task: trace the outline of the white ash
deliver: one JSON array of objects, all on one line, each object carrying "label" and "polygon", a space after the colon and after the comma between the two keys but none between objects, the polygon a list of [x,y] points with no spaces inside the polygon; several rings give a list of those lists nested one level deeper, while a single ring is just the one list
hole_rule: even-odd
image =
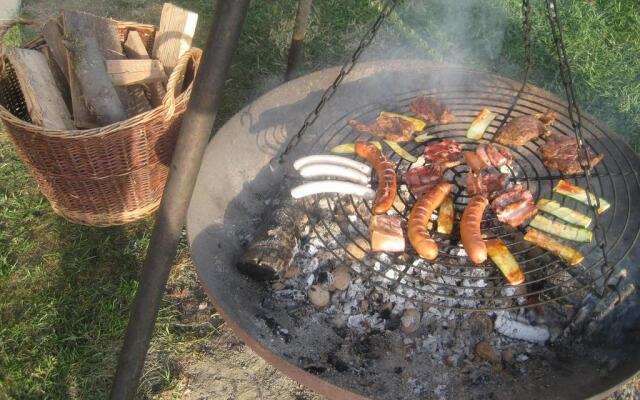
[{"label": "white ash", "polygon": [[[347,266],[352,270],[350,286],[345,290],[332,291],[329,305],[324,308],[313,308],[309,317],[316,323],[325,323],[348,332],[343,340],[349,342],[366,335],[386,332],[402,339],[405,357],[427,357],[443,367],[463,368],[470,363],[483,362],[474,353],[475,344],[484,339],[499,352],[509,351],[513,353],[510,357],[522,365],[537,353],[542,354],[551,338],[550,328],[543,324],[540,316],[533,312],[503,311],[488,313],[494,322],[489,336],[477,337],[469,323],[469,313],[458,311],[451,308],[482,308],[483,302],[478,300],[479,288],[492,288],[496,279],[490,270],[482,268],[470,268],[464,264],[459,267],[432,264],[418,258],[409,258],[402,264],[396,255],[366,253],[364,259],[358,261],[342,252],[339,242],[344,245],[349,242],[344,231],[336,227],[335,214],[326,214],[324,224],[318,224],[301,238],[301,245],[293,261],[300,271],[299,275],[272,290],[273,298],[288,306],[294,303],[303,306],[309,304],[306,291],[313,285],[330,285],[331,271],[340,266]],[[482,290],[490,295],[512,297],[501,301],[504,306],[514,306],[526,300],[526,294],[509,285],[494,290]],[[421,312],[420,328],[414,333],[404,333],[399,329],[404,310],[415,308]],[[409,380],[416,393],[433,393],[438,397],[446,398],[446,386],[434,392],[434,386],[424,387]],[[347,233],[357,226],[362,236],[368,232],[358,216],[350,214],[343,219],[350,222]],[[449,254],[467,260],[463,247],[453,246],[448,249]],[[564,317],[558,316],[554,322],[557,338],[562,329],[557,328]]]}]

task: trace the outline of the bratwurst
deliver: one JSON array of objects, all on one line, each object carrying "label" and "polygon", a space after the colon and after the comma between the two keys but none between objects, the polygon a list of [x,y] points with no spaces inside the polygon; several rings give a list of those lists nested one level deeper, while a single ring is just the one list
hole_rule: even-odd
[{"label": "bratwurst", "polygon": [[428,260],[434,260],[438,255],[438,245],[429,235],[427,225],[435,209],[438,208],[443,201],[449,194],[451,190],[451,185],[447,182],[442,182],[437,185],[415,203],[411,211],[408,222],[408,234],[410,242],[413,247],[420,256]]},{"label": "bratwurst", "polygon": [[391,208],[395,199],[397,191],[397,177],[395,171],[395,166],[387,157],[386,158],[376,146],[369,142],[355,142],[355,150],[357,155],[367,160],[374,168],[378,178],[378,186],[376,192],[376,196],[373,209],[374,214],[384,214]]},{"label": "bratwurst", "polygon": [[484,196],[478,195],[473,197],[465,209],[462,216],[460,224],[460,233],[463,246],[471,261],[476,264],[480,264],[486,261],[487,257],[487,249],[481,233],[480,225],[484,211],[489,202]]}]

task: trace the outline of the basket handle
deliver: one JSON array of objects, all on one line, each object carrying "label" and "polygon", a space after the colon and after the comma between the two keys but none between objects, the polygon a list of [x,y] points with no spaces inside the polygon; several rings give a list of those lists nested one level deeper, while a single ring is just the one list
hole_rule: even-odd
[{"label": "basket handle", "polygon": [[166,107],[165,121],[171,119],[176,109],[176,99],[179,94],[178,92],[178,86],[182,84],[185,76],[187,67],[194,54],[195,50],[194,48],[190,48],[181,56],[173,70],[168,80],[166,88],[166,93],[161,103]]},{"label": "basket handle", "polygon": [[13,27],[19,25],[26,25],[39,26],[41,25],[38,21],[26,19],[16,19],[14,20],[10,20],[0,26],[0,67],[4,68],[4,61],[6,52],[5,41],[4,39],[9,30]]}]

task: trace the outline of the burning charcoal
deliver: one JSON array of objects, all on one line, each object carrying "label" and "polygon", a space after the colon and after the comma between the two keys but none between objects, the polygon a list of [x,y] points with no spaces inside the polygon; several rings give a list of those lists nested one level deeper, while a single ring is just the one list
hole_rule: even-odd
[{"label": "burning charcoal", "polygon": [[289,201],[283,201],[271,214],[270,218],[257,230],[254,241],[240,258],[237,267],[240,272],[256,280],[273,280],[283,277],[291,264],[301,228],[306,224],[306,216],[304,212]]},{"label": "burning charcoal", "polygon": [[418,330],[420,326],[421,318],[419,311],[415,309],[408,309],[407,308],[400,319],[401,324],[400,328],[402,332],[407,333],[412,333]]},{"label": "burning charcoal", "polygon": [[482,359],[488,361],[493,364],[500,364],[502,360],[502,356],[500,352],[494,348],[491,344],[485,341],[482,341],[476,345],[475,350],[475,354]]},{"label": "burning charcoal", "polygon": [[350,268],[346,266],[341,266],[337,268],[332,272],[333,277],[333,281],[332,288],[336,290],[346,290],[349,286],[351,282],[351,277]]},{"label": "burning charcoal", "polygon": [[317,307],[324,307],[328,305],[330,301],[330,294],[327,289],[320,285],[311,286],[308,292],[308,296],[310,303]]}]

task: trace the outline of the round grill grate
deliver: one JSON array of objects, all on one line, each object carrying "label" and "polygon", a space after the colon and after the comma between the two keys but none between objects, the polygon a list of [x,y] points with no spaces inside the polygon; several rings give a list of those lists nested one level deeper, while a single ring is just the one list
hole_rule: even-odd
[{"label": "round grill grate", "polygon": [[[405,254],[395,255],[369,252],[368,222],[372,214],[371,204],[352,196],[314,196],[304,200],[304,208],[311,218],[317,220],[313,227],[314,234],[333,255],[336,262],[350,264],[353,272],[363,279],[371,279],[379,289],[422,305],[462,310],[489,310],[531,307],[554,301],[574,303],[582,297],[587,289],[601,287],[603,283],[604,263],[601,251],[595,242],[585,245],[568,243],[585,253],[585,260],[577,266],[568,266],[556,257],[522,240],[526,225],[516,231],[500,223],[488,207],[482,223],[482,231],[487,239],[497,237],[505,242],[518,261],[526,276],[525,284],[509,286],[491,260],[480,266],[473,265],[460,250],[458,222],[469,197],[465,189],[465,177],[469,169],[464,163],[446,171],[445,176],[452,185],[456,215],[453,235],[443,236],[431,231],[439,244],[440,252],[438,259],[431,263],[419,258],[409,244]],[[445,89],[420,90],[404,93],[382,103],[373,103],[339,117],[310,143],[309,154],[324,153],[337,144],[376,139],[357,132],[348,125],[350,118],[371,123],[382,110],[410,115],[409,104],[417,95],[433,95],[450,108],[456,116],[456,123],[429,127],[425,130],[434,137],[425,143],[406,142],[403,147],[418,157],[426,144],[450,137],[463,144],[463,150],[471,150],[482,142],[492,142],[494,135],[513,99],[513,81],[495,79],[484,83],[481,89],[450,85]],[[619,138],[602,128],[589,116],[585,114],[583,121],[586,144],[606,156],[592,174],[591,183],[593,190],[612,204],[611,208],[600,217],[607,235],[609,266],[613,269],[633,246],[638,234],[631,213],[633,195],[640,185],[637,174],[637,158]],[[559,179],[564,179],[583,187],[587,185],[582,175],[568,176],[544,168],[538,148],[545,142],[542,137],[522,146],[510,146],[515,160],[510,171],[510,181],[521,183],[531,191],[536,200],[541,197],[550,198],[591,216],[591,211],[585,206],[553,193],[552,189]],[[552,129],[556,133],[573,136],[566,104],[543,90],[528,85],[510,117],[553,111],[559,115]],[[466,139],[465,134],[470,123],[484,107],[501,114],[491,125],[480,142]],[[416,198],[401,186],[392,212],[406,219]],[[384,152],[395,163],[398,176],[402,175],[411,165],[386,147]],[[318,217],[318,210],[329,211]]]}]

